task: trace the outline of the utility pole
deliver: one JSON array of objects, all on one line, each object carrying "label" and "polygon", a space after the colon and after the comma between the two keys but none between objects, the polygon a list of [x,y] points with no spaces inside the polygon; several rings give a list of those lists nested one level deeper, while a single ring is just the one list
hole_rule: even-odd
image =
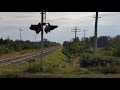
[{"label": "utility pole", "polygon": [[85,43],[85,32],[89,30],[83,30],[84,32],[84,45]]},{"label": "utility pole", "polygon": [[20,53],[22,49],[21,46],[21,32],[24,31],[20,29],[19,32],[20,30]]},{"label": "utility pole", "polygon": [[[44,27],[43,26],[47,24],[49,24],[47,27],[50,29],[46,31],[48,31],[52,30],[58,27],[59,26],[53,26],[48,23],[44,23],[44,18],[46,21],[46,12],[41,12],[41,63],[40,68],[41,72],[43,69],[42,65],[43,61],[43,37],[44,39],[43,34],[43,29]],[[44,16],[45,14],[45,18]],[[52,29],[51,30],[51,28],[52,28]]]},{"label": "utility pole", "polygon": [[41,29],[42,27],[41,36],[41,63],[40,68],[42,71],[42,67],[43,55],[43,27],[44,17],[43,17],[45,13],[43,12],[41,12]]},{"label": "utility pole", "polygon": [[[45,19],[46,21],[46,12],[42,12],[40,13],[41,15],[41,23],[38,23],[38,25],[31,25],[30,29],[36,31],[36,32],[38,35],[40,31],[41,33],[41,54],[40,67],[41,72],[43,70],[42,66],[43,56],[43,29],[44,27],[42,26],[46,25],[45,30],[44,28],[44,30],[46,33],[51,31],[52,30],[53,30],[59,26],[54,25],[50,25],[49,23],[45,23],[44,20]],[[45,13],[45,18],[44,16]],[[46,24],[48,24],[47,26]]]},{"label": "utility pole", "polygon": [[94,47],[93,54],[94,52],[94,57],[96,57],[97,51],[97,32],[98,22],[98,18],[102,18],[100,17],[98,17],[98,12],[96,12],[96,17],[94,17],[95,19],[95,27],[94,40]]},{"label": "utility pole", "polygon": [[80,31],[78,31],[82,29],[77,29],[77,27],[74,27],[76,28],[71,30],[75,30],[71,32],[75,32],[75,38],[76,40],[76,36],[77,32],[81,32]]},{"label": "utility pole", "polygon": [[36,36],[38,35],[34,35],[35,37],[35,43],[36,41]]},{"label": "utility pole", "polygon": [[[34,47],[36,44],[36,36],[38,35],[33,35],[35,36]],[[35,49],[36,48],[33,48],[33,52]]]}]

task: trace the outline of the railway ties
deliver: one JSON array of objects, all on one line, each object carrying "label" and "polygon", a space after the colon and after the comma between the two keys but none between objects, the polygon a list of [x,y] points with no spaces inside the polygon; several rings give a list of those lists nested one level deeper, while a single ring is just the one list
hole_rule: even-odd
[{"label": "railway ties", "polygon": [[[19,63],[24,61],[29,62],[34,62],[35,61],[35,57],[36,59],[39,55],[40,57],[41,52],[39,51],[37,52],[32,53],[19,56],[11,58],[7,58],[7,59],[0,60],[0,67],[5,66],[9,64],[13,64],[15,63],[18,64],[16,63],[20,64]],[[49,50],[43,52],[44,55],[48,55],[46,54],[50,53],[55,50],[59,48],[53,48]]]}]

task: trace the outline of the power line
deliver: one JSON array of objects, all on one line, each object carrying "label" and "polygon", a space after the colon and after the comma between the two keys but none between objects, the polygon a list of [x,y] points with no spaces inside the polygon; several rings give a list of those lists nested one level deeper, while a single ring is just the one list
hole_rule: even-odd
[{"label": "power line", "polygon": [[77,27],[74,27],[76,28],[71,30],[75,30],[71,32],[75,32],[75,38],[76,40],[76,36],[77,32],[81,32],[82,31],[78,31],[82,29],[77,29]]}]

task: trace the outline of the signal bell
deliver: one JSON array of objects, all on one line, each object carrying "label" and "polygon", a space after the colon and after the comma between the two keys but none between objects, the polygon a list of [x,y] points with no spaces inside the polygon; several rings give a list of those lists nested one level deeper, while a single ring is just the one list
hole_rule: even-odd
[{"label": "signal bell", "polygon": [[47,26],[46,24],[45,31],[47,34],[49,31],[49,34],[51,30],[53,30],[59,26],[54,25],[50,25],[49,22]]},{"label": "signal bell", "polygon": [[41,24],[42,23],[38,23],[38,25],[31,25],[30,29],[36,31],[37,34],[41,31],[43,30]]}]

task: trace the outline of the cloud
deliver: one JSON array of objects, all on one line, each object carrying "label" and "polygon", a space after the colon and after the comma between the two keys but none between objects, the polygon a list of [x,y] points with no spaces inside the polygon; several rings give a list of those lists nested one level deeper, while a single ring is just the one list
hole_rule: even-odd
[{"label": "cloud", "polygon": [[[47,20],[44,22],[49,22],[49,23],[54,25],[58,25],[58,28],[52,31],[48,34],[45,34],[44,32],[44,38],[48,38],[47,39],[52,41],[61,42],[61,43],[65,40],[70,40],[70,38],[74,38],[74,33],[71,32],[71,28],[72,29],[76,26],[82,30],[87,29],[85,30],[89,30],[86,33],[86,37],[93,36],[94,34],[95,17],[94,19],[93,16],[95,16],[95,12],[47,12]],[[41,16],[39,12],[0,12],[0,32],[1,30],[0,36],[3,37],[9,36],[13,39],[19,39],[19,31],[17,30],[21,29],[25,31],[22,32],[22,39],[25,40],[29,40],[34,41],[34,35],[37,34],[33,31],[29,29],[30,25],[33,24],[38,24],[41,20]],[[120,33],[119,29],[120,27],[119,22],[120,24],[120,13],[118,12],[99,12],[99,16],[101,17],[103,17],[98,20],[98,35],[115,35],[119,33]],[[77,33],[77,36],[81,38],[83,37],[83,33],[82,31],[79,33]],[[37,35],[37,39],[40,40],[40,35],[41,34]]]}]

